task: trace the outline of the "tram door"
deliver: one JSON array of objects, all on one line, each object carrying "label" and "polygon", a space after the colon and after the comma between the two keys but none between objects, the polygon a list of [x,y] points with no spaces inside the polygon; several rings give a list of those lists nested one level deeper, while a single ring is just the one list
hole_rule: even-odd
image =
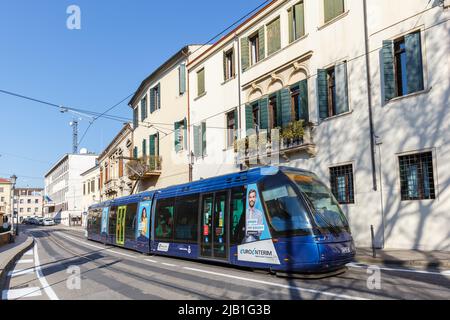
[{"label": "tram door", "polygon": [[116,243],[120,245],[124,245],[125,241],[125,226],[126,210],[127,206],[122,206],[118,208],[116,230]]},{"label": "tram door", "polygon": [[202,199],[201,220],[201,241],[200,246],[201,248],[200,253],[202,257],[209,258],[219,259],[223,260],[228,258],[228,197],[228,192],[219,192],[214,194],[205,194]]}]

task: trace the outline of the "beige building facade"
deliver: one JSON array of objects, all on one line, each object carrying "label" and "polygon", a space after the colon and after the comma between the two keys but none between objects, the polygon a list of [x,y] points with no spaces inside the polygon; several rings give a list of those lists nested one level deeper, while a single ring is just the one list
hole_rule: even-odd
[{"label": "beige building facade", "polygon": [[12,185],[10,180],[8,179],[0,178],[0,226],[2,226],[5,220],[11,223],[12,223],[12,208],[11,204],[12,198]]},{"label": "beige building facade", "polygon": [[97,165],[80,174],[81,175],[82,183],[82,190],[83,194],[82,199],[82,226],[86,227],[87,219],[87,215],[89,207],[94,204],[101,202],[101,188],[100,169],[99,165]]},{"label": "beige building facade", "polygon": [[127,163],[127,176],[137,184],[132,192],[138,192],[165,187],[190,181],[188,135],[189,129],[188,94],[189,90],[188,86],[186,64],[209,46],[186,46],[174,55],[143,81],[129,105],[133,110],[133,140],[134,144],[133,151],[133,159]]},{"label": "beige building facade", "polygon": [[19,221],[22,221],[24,218],[34,216],[43,217],[44,189],[40,188],[16,188],[14,191],[14,205],[15,209],[18,213]]},{"label": "beige building facade", "polygon": [[121,130],[112,141],[100,155],[98,159],[100,182],[100,200],[103,201],[111,200],[116,198],[130,195],[131,191],[133,188],[133,181],[129,179],[126,173],[126,168],[127,164],[133,156],[133,131],[130,124],[125,124]]}]

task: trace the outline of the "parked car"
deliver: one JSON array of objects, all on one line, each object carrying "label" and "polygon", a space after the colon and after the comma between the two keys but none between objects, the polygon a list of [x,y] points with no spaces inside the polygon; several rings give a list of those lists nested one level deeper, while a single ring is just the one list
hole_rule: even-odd
[{"label": "parked car", "polygon": [[47,219],[43,219],[42,225],[45,226],[54,226],[55,224],[54,220],[50,218],[45,218]]},{"label": "parked car", "polygon": [[37,223],[35,224],[39,225],[43,225],[43,220],[44,222],[45,218],[38,218],[36,219]]}]

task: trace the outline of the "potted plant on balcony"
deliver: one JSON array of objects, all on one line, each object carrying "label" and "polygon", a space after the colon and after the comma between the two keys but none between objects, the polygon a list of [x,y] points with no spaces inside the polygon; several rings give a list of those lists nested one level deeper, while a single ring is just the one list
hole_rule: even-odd
[{"label": "potted plant on balcony", "polygon": [[282,130],[281,137],[283,140],[285,147],[288,148],[296,146],[302,143],[302,141],[304,134],[304,121],[302,120],[298,120],[300,121],[295,121],[290,123],[287,127]]}]

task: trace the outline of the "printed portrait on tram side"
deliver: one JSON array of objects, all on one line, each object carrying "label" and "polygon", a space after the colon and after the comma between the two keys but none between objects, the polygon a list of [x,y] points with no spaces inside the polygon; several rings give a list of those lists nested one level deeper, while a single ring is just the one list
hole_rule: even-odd
[{"label": "printed portrait on tram side", "polygon": [[147,201],[148,202],[141,202],[139,208],[137,218],[137,227],[136,237],[137,241],[144,242],[148,241],[149,237],[149,232],[150,232],[149,228],[150,214],[151,202]]},{"label": "printed portrait on tram side", "polygon": [[249,186],[247,196],[246,222],[245,236],[244,243],[248,243],[257,241],[262,240],[262,236],[265,229],[265,220],[264,215],[258,193],[256,185]]}]

